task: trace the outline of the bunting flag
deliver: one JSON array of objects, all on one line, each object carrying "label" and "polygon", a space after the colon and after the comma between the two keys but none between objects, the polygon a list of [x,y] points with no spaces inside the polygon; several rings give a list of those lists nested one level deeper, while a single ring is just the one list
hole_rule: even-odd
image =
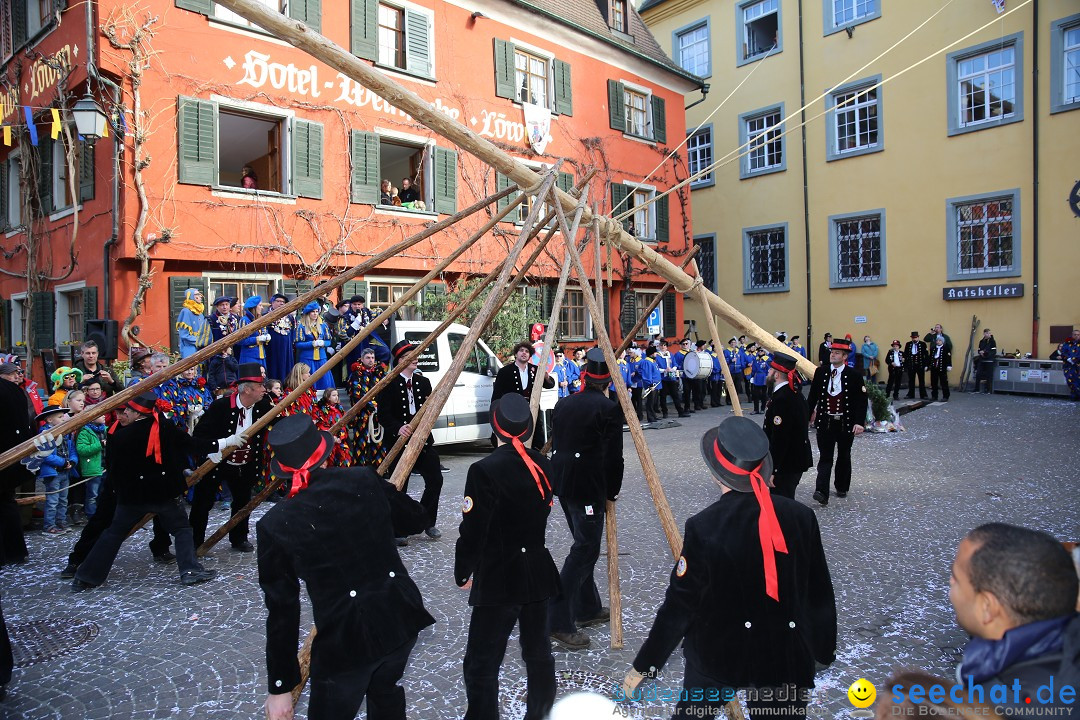
[{"label": "bunting flag", "polygon": [[4,145],[10,147],[11,145],[11,125],[4,125],[2,129],[3,133],[3,141]]},{"label": "bunting flag", "polygon": [[52,125],[51,128],[51,139],[56,140],[60,135],[62,130],[59,109],[55,108],[51,108]]},{"label": "bunting flag", "polygon": [[23,106],[24,114],[32,146],[37,146],[39,143],[37,129],[33,119],[32,109],[28,106]]},{"label": "bunting flag", "polygon": [[[22,105],[22,112],[25,121],[21,123],[12,119],[0,125],[0,138],[4,146],[11,147],[13,140],[13,128],[17,129],[25,125],[32,146],[38,146],[40,137],[37,122],[49,122],[49,134],[53,141],[58,139],[63,131],[63,122],[74,122],[67,108],[63,108]],[[107,112],[108,118],[103,127],[101,137],[108,138],[113,132],[119,137],[126,135],[127,127],[123,106],[117,105]],[[35,118],[35,112],[46,111],[50,112],[48,121],[41,117]],[[79,133],[75,132],[76,139],[82,143],[83,138]]]}]

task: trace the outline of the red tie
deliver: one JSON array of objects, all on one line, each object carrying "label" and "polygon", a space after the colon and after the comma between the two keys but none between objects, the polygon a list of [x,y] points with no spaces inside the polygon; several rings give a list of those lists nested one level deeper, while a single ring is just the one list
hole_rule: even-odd
[{"label": "red tie", "polygon": [[407,389],[411,391],[412,389],[412,383],[411,378],[410,380],[406,380],[406,385]]}]

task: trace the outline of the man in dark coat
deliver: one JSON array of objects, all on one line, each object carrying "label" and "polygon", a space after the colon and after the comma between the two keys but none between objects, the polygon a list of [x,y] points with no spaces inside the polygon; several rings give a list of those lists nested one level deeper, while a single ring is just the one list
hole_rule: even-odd
[{"label": "man in dark coat", "polygon": [[91,378],[97,378],[100,382],[102,389],[107,396],[113,395],[123,390],[123,385],[120,381],[120,377],[118,373],[100,362],[99,357],[100,349],[95,341],[89,339],[80,346],[80,359],[74,363],[74,368],[83,371],[83,376],[81,382],[86,382]]},{"label": "man in dark coat", "polygon": [[[22,386],[24,377],[22,368],[14,363],[5,363],[0,366],[0,452],[4,452],[36,436],[33,420],[34,415],[27,393]],[[0,471],[0,564],[23,563],[28,560],[28,549],[23,535],[21,514],[15,498],[16,489],[26,481],[34,479],[33,475],[22,463],[14,463]]]},{"label": "man in dark coat", "polygon": [[919,339],[918,331],[911,331],[909,342],[904,346],[904,361],[908,379],[907,399],[913,399],[915,391],[915,382],[917,378],[921,399],[927,399],[925,384],[925,370],[929,364],[929,355],[926,343]]},{"label": "man in dark coat", "polygon": [[309,417],[301,414],[278,420],[268,438],[274,453],[270,468],[275,477],[284,477],[290,487],[290,500],[276,504],[256,524],[259,578],[268,612],[266,650],[268,690],[266,713],[269,720],[293,718],[291,691],[302,679],[297,654],[301,606],[299,594],[301,579],[307,590],[318,635],[311,648],[309,717],[324,720],[352,720],[366,697],[368,717],[386,720],[405,720],[405,690],[398,685],[419,632],[434,623],[395,548],[394,534],[421,532],[428,519],[423,507],[366,468],[326,468],[335,441],[329,433],[317,430]]},{"label": "man in dark coat", "polygon": [[673,718],[719,717],[720,708],[735,697],[736,689],[745,688],[750,715],[796,717],[804,714],[814,683],[815,661],[827,665],[835,659],[837,620],[832,584],[815,514],[799,502],[769,494],[764,481],[773,472],[768,439],[751,419],[731,416],[705,434],[700,445],[703,457],[722,491],[720,499],[687,521],[682,552],[672,572],[665,598],[648,635],[623,683],[623,692],[630,696],[644,677],[655,677],[681,640],[687,665],[683,685],[687,694],[678,704]]},{"label": "man in dark coat", "polygon": [[901,344],[899,340],[894,340],[891,345],[886,357],[886,364],[888,371],[888,379],[885,391],[886,396],[891,395],[895,401],[899,398],[899,392],[902,381],[904,369],[904,357]]},{"label": "man in dark coat", "polygon": [[833,340],[830,352],[830,364],[818,368],[813,379],[808,399],[810,422],[817,430],[819,458],[816,488],[813,499],[826,506],[829,498],[829,482],[836,453],[835,489],[838,497],[846,497],[851,483],[851,448],[855,437],[863,432],[868,403],[867,390],[862,378],[858,372],[847,366],[847,358],[853,350],[851,341],[846,339]]},{"label": "man in dark coat", "polygon": [[[986,328],[983,332],[983,338],[979,341],[977,355],[974,360],[975,368],[975,387],[974,392],[979,392],[981,382],[985,381],[985,388],[983,392],[987,394],[992,393],[994,374],[997,364],[997,356],[998,352],[995,339],[990,329]],[[1065,365],[1067,375],[1069,370],[1069,365]]]},{"label": "man in dark coat", "polygon": [[[417,370],[417,363],[415,359],[379,393],[377,400],[379,419],[384,428],[386,442],[392,445],[400,434],[411,441],[412,428],[409,424],[432,393],[431,383]],[[441,532],[436,526],[439,499],[443,482],[440,460],[430,433],[424,441],[424,446],[417,458],[413,470],[421,475],[425,486],[420,502],[428,514],[428,523],[424,531],[432,540],[441,537]],[[400,362],[413,346],[408,340],[402,340],[394,346],[392,352],[395,362]],[[408,491],[408,477],[401,491]],[[398,543],[404,545],[404,535]]]},{"label": "man in dark coat", "polygon": [[72,582],[73,592],[98,586],[104,582],[119,550],[134,524],[149,512],[160,517],[166,529],[174,538],[181,583],[191,585],[211,579],[215,573],[205,569],[197,562],[191,528],[179,497],[186,487],[182,471],[187,468],[189,455],[203,455],[237,445],[242,440],[235,436],[212,440],[190,437],[171,422],[160,417],[156,408],[157,396],[149,391],[129,401],[120,413],[119,427],[114,428],[108,442],[105,469],[117,491],[117,508],[112,523],[95,544],[86,559],[79,567]]},{"label": "man in dark coat", "polygon": [[944,336],[938,335],[934,345],[929,352],[929,361],[931,377],[931,400],[938,401],[940,387],[942,401],[948,402],[950,395],[948,373],[952,368],[951,350],[946,344]]},{"label": "man in dark coat", "polygon": [[[538,366],[530,362],[534,350],[530,343],[522,341],[516,344],[513,349],[514,362],[499,368],[493,383],[491,402],[493,403],[508,393],[516,393],[530,401],[538,370]],[[535,429],[531,444],[534,449],[542,448],[546,441],[543,424],[541,422]],[[543,388],[555,388],[555,378],[550,374],[545,376]],[[493,433],[491,441],[494,448],[496,442],[496,437]]]},{"label": "man in dark coat", "polygon": [[550,603],[549,622],[552,640],[570,651],[589,647],[589,635],[577,629],[608,622],[609,608],[603,607],[593,576],[605,524],[606,501],[615,501],[621,489],[624,467],[622,448],[623,414],[619,405],[607,397],[606,389],[612,379],[602,351],[595,347],[589,351],[582,377],[585,386],[582,391],[559,402],[554,409],[552,440],[552,456],[553,484],[574,540],[560,573],[561,593]]},{"label": "man in dark coat", "polygon": [[825,365],[829,362],[832,342],[832,337],[831,333],[825,333],[823,342],[819,346],[818,351],[819,365]]},{"label": "man in dark coat", "polygon": [[784,353],[777,353],[773,358],[766,382],[772,391],[766,410],[763,428],[770,441],[770,451],[774,465],[772,481],[772,493],[794,499],[796,488],[803,473],[813,465],[812,452],[808,436],[809,410],[806,400],[799,391],[796,369],[797,359]]},{"label": "man in dark coat", "polygon": [[[219,457],[210,456],[219,464],[195,485],[191,509],[191,521],[196,547],[202,545],[205,540],[208,517],[220,483],[226,483],[232,495],[231,516],[236,514],[251,501],[252,488],[262,476],[266,430],[262,430],[222,461]],[[202,438],[224,437],[245,433],[249,427],[270,411],[272,405],[266,397],[261,366],[257,363],[244,363],[239,366],[239,377],[236,392],[213,402],[195,427],[194,436]],[[254,547],[248,538],[249,522],[246,517],[229,532],[232,549],[242,552],[252,552]]]},{"label": "man in dark coat", "polygon": [[464,720],[498,720],[499,670],[513,626],[520,625],[520,641],[528,679],[525,720],[544,720],[553,706],[556,690],[553,659],[547,632],[548,600],[558,592],[558,571],[545,544],[545,533],[553,497],[550,463],[545,456],[524,446],[521,439],[532,431],[533,421],[528,401],[510,392],[491,407],[491,423],[500,444],[492,454],[470,466],[466,482],[455,559],[455,580],[460,587],[471,588],[469,603],[473,607],[463,668],[468,705]]}]

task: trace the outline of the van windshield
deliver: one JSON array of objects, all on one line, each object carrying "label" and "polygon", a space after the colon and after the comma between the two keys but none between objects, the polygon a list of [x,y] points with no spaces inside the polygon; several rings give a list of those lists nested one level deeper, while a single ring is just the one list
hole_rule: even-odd
[{"label": "van windshield", "polygon": [[[433,343],[421,353],[418,359],[418,369],[422,372],[437,372],[440,368],[438,356],[435,343]],[[427,337],[428,333],[421,331],[408,331],[404,333],[404,339],[417,346]]]}]

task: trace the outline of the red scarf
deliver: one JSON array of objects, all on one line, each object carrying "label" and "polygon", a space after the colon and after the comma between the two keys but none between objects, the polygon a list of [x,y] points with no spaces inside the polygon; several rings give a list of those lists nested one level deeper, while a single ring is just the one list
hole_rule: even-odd
[{"label": "red scarf", "polygon": [[767,595],[779,601],[777,572],[774,552],[788,553],[786,542],[776,516],[770,493],[760,473],[761,464],[751,470],[745,470],[733,464],[724,457],[720,450],[718,443],[714,439],[714,455],[724,469],[738,476],[749,475],[752,489],[760,507],[758,523],[759,538],[763,555],[764,570]]},{"label": "red scarf", "polygon": [[[528,432],[528,427],[516,436],[511,436],[498,425],[497,415],[492,415],[492,422],[495,429],[500,436],[506,436],[510,437],[511,444],[522,459],[533,477],[541,496],[547,498],[552,489],[547,477],[541,468],[529,455],[520,438]],[[553,494],[549,500],[549,506],[553,505]],[[543,483],[540,482],[543,477]]]},{"label": "red scarf", "polygon": [[320,442],[315,451],[304,464],[298,468],[294,468],[287,466],[279,461],[278,464],[282,471],[292,474],[290,489],[288,495],[289,499],[293,497],[302,490],[307,488],[310,478],[310,471],[322,458],[326,445],[326,438],[320,435]]}]

